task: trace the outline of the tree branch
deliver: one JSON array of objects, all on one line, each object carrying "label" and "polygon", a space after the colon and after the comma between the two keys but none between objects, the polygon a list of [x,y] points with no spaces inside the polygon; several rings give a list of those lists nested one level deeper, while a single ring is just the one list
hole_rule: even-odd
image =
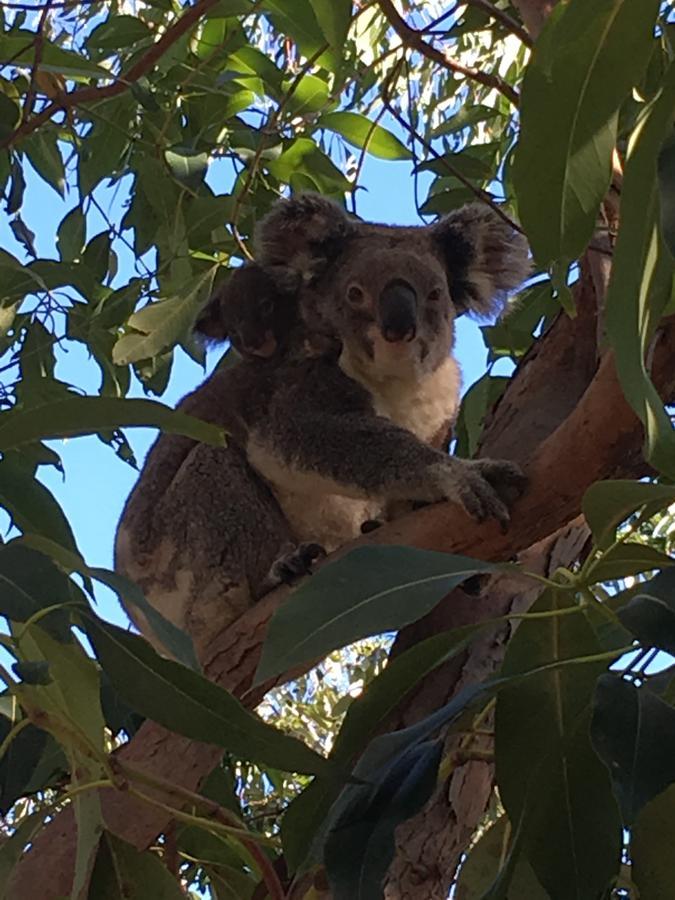
[{"label": "tree branch", "polygon": [[418,52],[432,61],[451,71],[496,90],[508,99],[514,106],[518,105],[519,95],[510,85],[498,76],[465,66],[452,58],[449,54],[426,42],[421,32],[409,26],[398,12],[392,0],[377,0],[384,15],[405,46]]},{"label": "tree branch", "polygon": [[[511,528],[503,535],[495,523],[478,524],[449,502],[428,507],[383,527],[339,551],[340,556],[356,545],[403,544],[424,549],[461,553],[488,560],[504,560],[556,531],[578,515],[583,494],[592,483],[638,467],[643,429],[621,393],[611,353],[606,355],[585,393],[567,418],[533,450],[527,470],[530,481],[528,491],[514,507]],[[291,592],[288,588],[278,588],[215,637],[205,666],[207,676],[246,701],[253,708],[270,685],[250,690],[269,618]],[[223,755],[219,748],[190,741],[146,721],[132,741],[119,751],[121,761],[193,791]],[[72,810],[64,810],[36,838],[30,850],[16,868],[10,886],[11,896],[53,900],[69,892],[72,879],[76,830]],[[106,826],[137,847],[144,848],[167,826],[168,816],[147,809],[121,791],[101,791]],[[675,370],[671,364],[675,350],[675,315],[664,321],[655,343],[652,374],[656,386],[667,399],[675,395]],[[531,364],[533,378],[540,365],[546,371],[547,354],[541,354]],[[511,428],[517,433],[528,424],[511,415]],[[289,672],[282,680],[296,677],[300,672]]]},{"label": "tree branch", "polygon": [[37,129],[59,111],[66,111],[76,106],[106,99],[122,94],[133,84],[150,71],[169,48],[192,27],[196,24],[203,15],[219,1],[217,0],[199,0],[196,4],[188,9],[132,67],[112,84],[101,87],[89,87],[77,89],[67,93],[50,103],[37,114],[22,122],[16,129],[0,142],[0,148],[11,146]]}]

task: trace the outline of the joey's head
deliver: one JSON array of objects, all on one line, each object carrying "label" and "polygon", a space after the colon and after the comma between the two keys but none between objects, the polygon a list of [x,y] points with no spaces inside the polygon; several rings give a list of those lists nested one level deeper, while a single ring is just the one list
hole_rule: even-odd
[{"label": "joey's head", "polygon": [[211,342],[220,342],[229,339],[236,350],[246,359],[261,358],[266,359],[271,358],[283,352],[299,319],[298,302],[299,277],[295,271],[283,266],[263,266],[255,264],[248,264],[231,272],[227,281],[214,292],[198,316],[194,328],[195,332]]},{"label": "joey's head", "polygon": [[343,359],[363,377],[370,380],[419,377],[440,367],[453,348],[455,316],[468,312],[484,317],[500,312],[508,294],[520,285],[529,271],[526,241],[497,213],[483,204],[466,205],[430,226],[400,227],[360,222],[326,199],[307,194],[295,198],[280,201],[259,227],[258,240],[262,261],[276,263],[283,260],[302,274],[300,309],[309,329],[326,327],[339,337],[343,346]]}]

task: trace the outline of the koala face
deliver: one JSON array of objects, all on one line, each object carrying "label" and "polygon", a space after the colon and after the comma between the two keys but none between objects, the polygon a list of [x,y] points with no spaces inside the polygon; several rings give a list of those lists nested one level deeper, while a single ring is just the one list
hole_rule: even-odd
[{"label": "koala face", "polygon": [[256,236],[262,263],[285,264],[299,272],[302,282],[299,307],[310,331],[328,327],[340,340],[351,363],[370,379],[419,376],[440,366],[452,350],[454,317],[467,311],[483,317],[500,311],[508,294],[520,285],[530,271],[526,241],[503,219],[486,205],[474,204],[463,207],[430,226],[412,227],[386,226],[358,221],[328,200],[312,194],[279,201],[260,225]]},{"label": "koala face", "polygon": [[194,330],[211,341],[218,342],[229,338],[235,349],[245,358],[270,358],[283,351],[299,319],[298,308],[298,290],[300,282],[298,273],[285,267],[250,264],[233,271],[224,285],[212,295],[196,321]]},{"label": "koala face", "polygon": [[418,376],[439,367],[452,347],[455,310],[451,301],[446,274],[440,262],[421,246],[415,248],[405,236],[366,235],[351,242],[345,265],[337,263],[302,291],[302,307],[316,308],[320,315],[341,338],[344,352],[351,366],[372,377],[387,378]]}]

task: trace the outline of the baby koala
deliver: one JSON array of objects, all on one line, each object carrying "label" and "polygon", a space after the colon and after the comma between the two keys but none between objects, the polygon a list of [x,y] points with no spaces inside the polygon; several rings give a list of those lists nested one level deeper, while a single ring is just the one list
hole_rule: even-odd
[{"label": "baby koala", "polygon": [[194,330],[209,342],[219,343],[229,339],[235,350],[245,359],[269,359],[284,353],[299,322],[298,293],[300,286],[299,274],[283,266],[264,266],[248,264],[232,271],[227,281],[212,294],[196,320]]}]

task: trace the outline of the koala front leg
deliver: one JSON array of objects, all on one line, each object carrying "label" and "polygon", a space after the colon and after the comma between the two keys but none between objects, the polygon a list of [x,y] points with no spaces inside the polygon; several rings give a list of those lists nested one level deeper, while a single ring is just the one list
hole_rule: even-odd
[{"label": "koala front leg", "polygon": [[[413,434],[382,417],[366,413],[335,414],[304,405],[304,409],[297,409],[278,431],[267,438],[293,474],[298,488],[303,489],[303,481],[315,487],[322,479],[324,492],[362,498],[376,498],[385,502],[400,500],[434,502],[450,500],[460,503],[472,517],[482,521],[490,517],[497,519],[504,529],[509,523],[509,504],[522,492],[525,482],[523,474],[515,464],[505,461],[483,460],[469,461],[449,456],[419,441]],[[273,481],[275,474],[262,472]]]}]

